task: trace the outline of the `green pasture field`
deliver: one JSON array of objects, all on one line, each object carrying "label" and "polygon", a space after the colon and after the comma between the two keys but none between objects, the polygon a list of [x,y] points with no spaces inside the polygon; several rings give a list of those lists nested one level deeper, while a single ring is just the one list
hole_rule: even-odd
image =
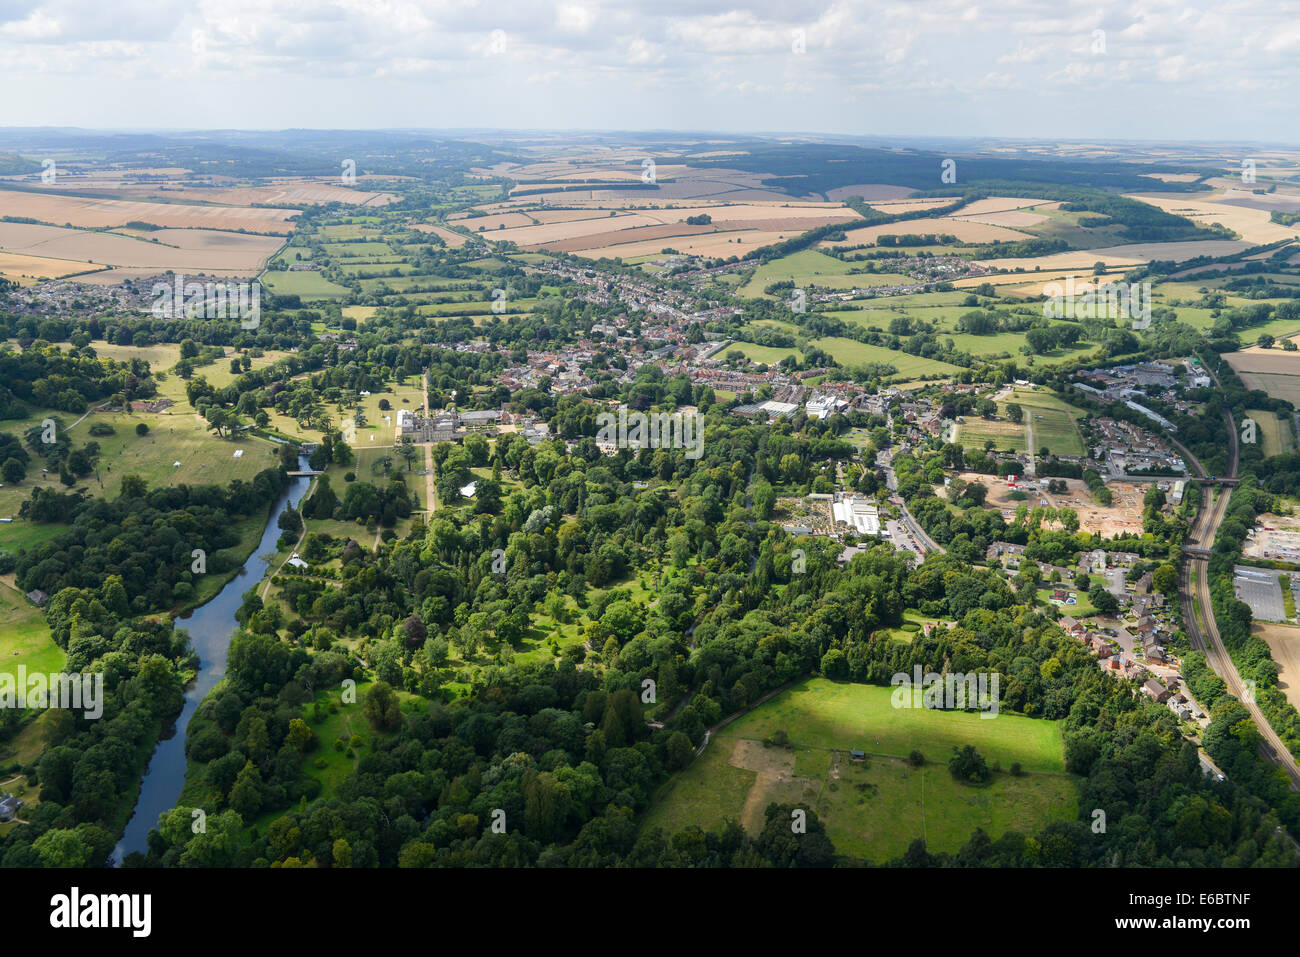
[{"label": "green pasture field", "polygon": [[[123,475],[137,474],[153,487],[183,484],[218,484],[226,487],[235,477],[249,482],[257,473],[278,463],[275,445],[259,438],[220,439],[191,413],[167,413],[93,413],[74,426],[68,413],[47,413],[61,418],[75,447],[84,446],[87,441],[98,441],[101,451],[98,473],[79,479],[71,488],[87,490],[92,497],[112,498],[117,496]],[[0,548],[29,547],[58,533],[61,525],[34,525],[18,517],[19,507],[37,486],[66,491],[56,472],[42,473],[42,460],[33,456],[26,479],[17,484],[0,487],[0,517],[14,517],[14,522],[0,524]],[[116,430],[114,435],[97,437],[88,433],[93,423],[107,423]],[[134,430],[140,421],[149,425],[150,433],[139,437]],[[233,457],[236,450],[243,450],[243,456]]]},{"label": "green pasture field", "polygon": [[863,365],[876,362],[888,363],[896,368],[898,375],[910,378],[929,375],[947,375],[962,372],[960,367],[938,360],[909,355],[905,353],[840,337],[831,337],[813,340],[812,344],[822,349],[843,365]]},{"label": "green pasture field", "polygon": [[963,417],[964,421],[958,425],[956,441],[966,449],[983,450],[987,440],[993,440],[996,449],[1017,452],[1022,452],[1026,450],[1024,425],[1002,420],[986,420],[972,413]]},{"label": "green pasture field", "polygon": [[1247,409],[1246,413],[1257,425],[1258,437],[1266,457],[1293,452],[1296,448],[1296,436],[1291,416],[1287,415],[1286,419],[1280,419],[1272,411]]},{"label": "green pasture field", "polygon": [[[1011,829],[1030,835],[1052,821],[1073,819],[1077,808],[1077,784],[1065,771],[1060,723],[1002,713],[990,720],[973,713],[893,707],[891,688],[808,678],[717,732],[701,756],[660,790],[644,825],[673,831],[692,824],[715,829],[727,819],[759,824],[768,800],[804,803],[818,813],[838,851],[850,857],[882,862],[902,854],[914,839],[924,838],[930,851],[955,851],[980,827],[994,839]],[[945,765],[955,746],[974,745],[996,771],[990,784],[978,787],[954,782]],[[761,744],[779,730],[788,735],[790,749]],[[927,763],[918,769],[906,761],[911,751],[919,750]],[[855,763],[847,757],[852,748],[866,752],[867,760]],[[1017,778],[1006,771],[1016,761],[1025,772]]]},{"label": "green pasture field", "polygon": [[24,665],[29,673],[51,674],[61,671],[66,662],[66,653],[54,643],[42,611],[26,599],[12,584],[12,575],[0,581],[0,619],[4,624],[0,631],[0,672],[17,676],[17,665]]},{"label": "green pasture field", "polygon": [[745,285],[739,289],[738,294],[747,298],[762,298],[764,287],[777,281],[794,281],[796,285],[812,281],[824,284],[830,277],[847,275],[853,266],[814,250],[807,249],[771,261],[756,268]]},{"label": "green pasture field", "polygon": [[735,341],[727,346],[721,353],[722,358],[734,350],[740,350],[750,361],[771,365],[779,363],[782,359],[792,355],[802,360],[802,351],[794,348],[764,346],[742,341]]},{"label": "green pasture field", "polygon": [[331,282],[315,271],[300,271],[296,272],[265,272],[261,280],[274,295],[297,295],[304,301],[340,299],[348,297],[351,293],[348,289]]},{"label": "green pasture field", "polygon": [[1032,422],[1035,450],[1046,446],[1053,454],[1077,456],[1085,454],[1085,446],[1077,423],[1085,414],[1052,394],[1041,390],[1028,391],[1014,390],[1007,402],[1000,404],[1000,409],[1004,414],[1006,403],[1017,403],[1022,407],[1027,421]]}]

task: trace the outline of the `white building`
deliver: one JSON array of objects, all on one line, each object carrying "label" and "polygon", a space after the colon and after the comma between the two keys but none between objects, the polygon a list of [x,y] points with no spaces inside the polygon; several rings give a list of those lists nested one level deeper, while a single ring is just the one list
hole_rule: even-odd
[{"label": "white building", "polygon": [[877,506],[866,498],[855,496],[832,504],[833,520],[852,526],[859,534],[876,535],[881,531]]},{"label": "white building", "polygon": [[815,395],[806,403],[806,410],[808,417],[816,419],[824,419],[833,414],[845,411],[850,407],[848,402],[834,395]]}]

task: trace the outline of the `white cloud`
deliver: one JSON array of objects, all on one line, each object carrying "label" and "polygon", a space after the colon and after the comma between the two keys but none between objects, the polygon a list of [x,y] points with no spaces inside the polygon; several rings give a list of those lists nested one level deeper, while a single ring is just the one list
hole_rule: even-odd
[{"label": "white cloud", "polygon": [[[1202,9],[1177,0],[1071,0],[1051,7],[1018,0],[925,0],[619,0],[208,0],[0,0],[0,78],[26,94],[6,103],[6,122],[192,126],[187,101],[228,102],[233,126],[241,115],[261,126],[301,126],[315,85],[346,78],[365,114],[318,107],[335,126],[403,126],[426,117],[433,102],[447,125],[514,126],[605,116],[609,126],[626,126],[643,89],[655,85],[662,115],[643,120],[699,128],[802,128],[813,121],[834,132],[866,132],[862,125],[921,133],[979,122],[973,133],[1053,134],[1084,110],[1099,124],[1127,125],[1138,103],[1152,128],[1203,138],[1248,124],[1281,137],[1300,113],[1300,74],[1293,65],[1300,37],[1292,3],[1269,6],[1233,0]],[[242,101],[213,95],[213,72],[256,93]],[[1093,30],[1105,30],[1105,53],[1093,50]],[[792,50],[793,31],[803,31],[803,55]],[[870,110],[843,110],[846,94]],[[492,40],[494,30],[504,31],[504,50]],[[1241,97],[1243,91],[1266,91],[1267,97]],[[1073,98],[1064,114],[1060,96]]]},{"label": "white cloud", "polygon": [[0,38],[19,40],[47,40],[60,36],[62,31],[60,22],[38,10],[31,12],[24,20],[7,22],[0,27]]}]

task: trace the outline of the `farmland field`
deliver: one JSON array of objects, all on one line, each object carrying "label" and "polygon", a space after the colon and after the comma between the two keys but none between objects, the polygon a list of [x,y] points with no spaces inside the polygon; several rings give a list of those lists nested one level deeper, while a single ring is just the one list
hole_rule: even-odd
[{"label": "farmland field", "polygon": [[[1060,726],[1054,722],[1002,714],[995,720],[980,719],[977,714],[892,707],[890,687],[837,683],[816,677],[802,682],[719,731],[693,764],[663,788],[647,817],[647,826],[674,829],[693,824],[712,829],[730,817],[752,832],[762,827],[762,813],[770,801],[804,803],[818,813],[838,851],[851,857],[882,862],[902,854],[913,839],[924,838],[931,852],[957,850],[978,826],[995,839],[1010,829],[1030,835],[1053,820],[1073,819],[1077,794],[1074,779],[1065,774]],[[974,744],[989,763],[1006,768],[1018,761],[1025,773],[1019,778],[1000,771],[988,786],[974,787],[955,782],[945,767],[954,746]],[[791,749],[763,745],[778,729],[787,732]],[[906,758],[914,748],[926,757],[925,767],[911,767]],[[866,751],[866,762],[849,761],[850,749]]]},{"label": "farmland field", "polygon": [[0,276],[16,280],[24,284],[44,278],[56,278],[72,275],[90,270],[96,270],[104,267],[81,262],[5,252],[0,252]]},{"label": "farmland field", "polygon": [[1084,443],[1076,423],[1084,414],[1053,395],[1039,390],[1032,391],[1014,390],[1002,408],[1009,403],[1019,404],[1033,430],[1035,451],[1046,446],[1054,455],[1082,456],[1085,452]]},{"label": "farmland field", "polygon": [[843,365],[863,365],[871,363],[887,363],[895,367],[899,376],[913,378],[931,375],[947,375],[960,371],[960,367],[935,359],[930,359],[860,342],[856,340],[838,337],[816,339],[812,343],[825,351]]},{"label": "farmland field", "polygon": [[1279,669],[1278,680],[1278,688],[1283,691],[1287,699],[1292,705],[1300,707],[1300,627],[1286,624],[1261,622],[1254,622],[1251,628],[1252,632],[1266,642]]},{"label": "farmland field", "polygon": [[1224,354],[1224,358],[1248,389],[1259,389],[1274,397],[1283,399],[1300,408],[1300,353],[1289,353],[1278,350],[1267,350],[1254,348]]},{"label": "farmland field", "polygon": [[793,280],[797,285],[830,277],[847,275],[851,265],[813,250],[802,250],[759,266],[746,284],[739,291],[739,295],[749,298],[757,298],[763,295],[763,288],[770,283],[785,280]]},{"label": "farmland field", "polygon": [[802,360],[802,352],[796,348],[774,347],[764,346],[741,341],[736,341],[727,346],[723,351],[724,356],[733,350],[739,350],[751,361],[770,365],[778,363],[783,359],[792,355]]},{"label": "farmland field", "polygon": [[1256,423],[1259,441],[1262,445],[1264,455],[1268,457],[1296,451],[1296,435],[1292,415],[1286,414],[1284,418],[1279,418],[1275,413],[1265,410],[1249,410],[1245,413]]},{"label": "farmland field", "polygon": [[0,226],[0,251],[70,261],[80,271],[108,265],[126,270],[179,271],[217,275],[253,275],[260,271],[262,264],[281,247],[284,238],[201,229],[171,228],[155,230],[147,239],[118,234],[65,227],[3,222]]},{"label": "farmland field", "polygon": [[29,218],[52,224],[89,228],[122,226],[130,222],[148,223],[158,227],[199,228],[285,234],[293,228],[290,219],[298,214],[296,210],[265,207],[256,208],[226,205],[207,205],[148,202],[63,195],[46,191],[42,192],[4,191],[2,204],[7,215]]},{"label": "farmland field", "polygon": [[964,417],[964,421],[957,426],[956,441],[965,448],[983,450],[986,442],[992,440],[996,449],[1017,452],[1026,451],[1026,438],[1023,424],[1019,424],[1004,420],[987,420],[972,414]]},{"label": "farmland field", "polygon": [[305,301],[320,299],[338,299],[346,297],[349,293],[347,289],[329,281],[315,271],[297,271],[295,272],[269,272],[263,275],[262,281],[272,293],[280,295],[298,295]]}]

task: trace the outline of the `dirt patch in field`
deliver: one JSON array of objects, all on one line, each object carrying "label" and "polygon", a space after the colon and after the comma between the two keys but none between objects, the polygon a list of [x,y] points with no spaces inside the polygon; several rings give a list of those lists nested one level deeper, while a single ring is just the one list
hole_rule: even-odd
[{"label": "dirt patch in field", "polygon": [[735,742],[729,761],[731,765],[755,772],[755,780],[748,793],[741,814],[741,824],[751,834],[758,834],[764,826],[766,808],[774,801],[779,803],[806,800],[815,795],[822,785],[820,781],[795,776],[796,762],[794,752],[784,748],[764,746],[761,742],[749,739],[740,739]]},{"label": "dirt patch in field", "polygon": [[737,739],[733,748],[729,763],[733,766],[765,774],[793,776],[795,767],[795,757],[793,752],[785,748],[766,746],[761,742],[750,739]]}]

